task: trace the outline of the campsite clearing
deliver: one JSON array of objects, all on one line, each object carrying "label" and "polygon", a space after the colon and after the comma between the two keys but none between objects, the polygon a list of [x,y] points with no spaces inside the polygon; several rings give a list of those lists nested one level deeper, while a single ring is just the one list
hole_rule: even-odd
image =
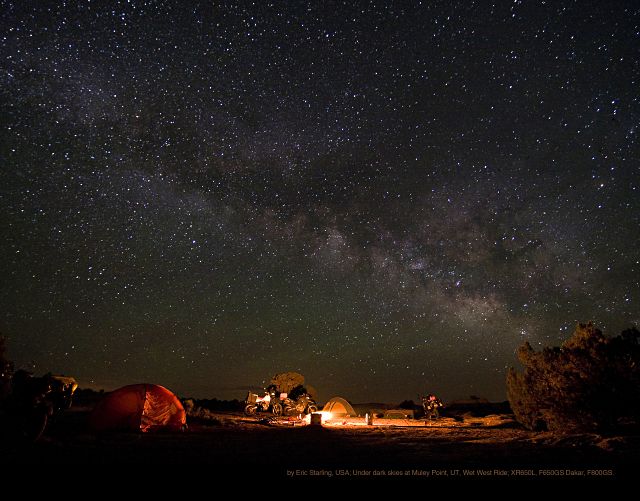
[{"label": "campsite clearing", "polygon": [[367,426],[362,418],[348,418],[335,420],[322,426],[306,426],[299,422],[288,420],[269,421],[246,417],[238,413],[215,413],[209,422],[194,422],[186,432],[92,434],[86,426],[87,410],[75,409],[65,415],[40,442],[26,446],[14,446],[3,455],[3,461],[13,464],[65,464],[69,462],[100,465],[147,464],[200,464],[215,465],[219,471],[268,471],[285,477],[289,471],[322,470],[334,472],[346,469],[381,470],[487,470],[610,470],[616,475],[626,475],[639,461],[640,436],[604,437],[597,435],[572,435],[560,436],[546,432],[531,432],[521,428],[506,415],[495,415],[458,421],[448,418],[429,423],[417,420],[377,419],[372,426]]}]

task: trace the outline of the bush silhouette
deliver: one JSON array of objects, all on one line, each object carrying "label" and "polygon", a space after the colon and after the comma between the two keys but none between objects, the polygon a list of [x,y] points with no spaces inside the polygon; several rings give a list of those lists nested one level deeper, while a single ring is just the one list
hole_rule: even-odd
[{"label": "bush silhouette", "polygon": [[286,372],[277,374],[271,379],[270,384],[275,386],[279,392],[290,392],[295,388],[299,386],[303,386],[305,382],[304,376],[296,372]]},{"label": "bush silhouette", "polygon": [[607,338],[590,323],[579,324],[571,338],[558,347],[546,347],[540,352],[535,352],[527,342],[518,350],[518,357],[524,368],[524,372],[520,373],[511,368],[507,376],[507,388],[510,405],[518,421],[530,429],[575,432],[612,430],[623,425],[640,422],[640,332],[634,328],[628,329],[615,338]]}]

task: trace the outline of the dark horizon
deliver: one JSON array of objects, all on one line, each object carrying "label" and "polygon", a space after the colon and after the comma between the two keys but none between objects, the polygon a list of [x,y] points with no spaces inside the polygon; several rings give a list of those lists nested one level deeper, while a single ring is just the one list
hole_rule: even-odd
[{"label": "dark horizon", "polygon": [[476,396],[505,401],[505,370],[518,364],[514,352],[526,340],[536,349],[562,343],[578,323],[592,321],[609,337],[640,323],[640,150],[638,146],[640,8],[635,2],[496,2],[493,6],[466,2],[271,3],[146,1],[57,4],[29,0],[3,3],[0,46],[0,159],[0,232],[0,333],[8,338],[9,356],[19,369],[70,374],[86,385],[114,387],[140,382],[158,383],[181,395],[244,399],[247,387],[261,388],[275,372],[301,372],[325,400],[337,394],[355,402],[416,400],[417,395],[432,392],[447,400]]}]

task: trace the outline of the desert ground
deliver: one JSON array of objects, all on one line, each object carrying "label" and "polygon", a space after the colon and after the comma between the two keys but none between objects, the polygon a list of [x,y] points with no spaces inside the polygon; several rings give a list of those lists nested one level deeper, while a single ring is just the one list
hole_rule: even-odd
[{"label": "desert ground", "polygon": [[523,477],[540,479],[555,478],[604,481],[631,477],[640,461],[640,436],[562,435],[524,430],[508,415],[494,415],[456,419],[445,417],[433,422],[409,419],[375,419],[373,425],[367,426],[363,418],[345,418],[329,421],[320,426],[311,426],[295,418],[266,419],[261,416],[249,417],[233,412],[211,414],[207,420],[192,420],[187,431],[179,433],[114,433],[95,435],[86,430],[87,408],[73,408],[51,423],[43,438],[33,444],[12,444],[6,448],[0,461],[5,465],[78,465],[93,467],[121,467],[126,465],[201,465],[213,468],[212,475],[247,475],[268,473],[273,478],[340,478],[411,477],[415,479],[470,480]]}]

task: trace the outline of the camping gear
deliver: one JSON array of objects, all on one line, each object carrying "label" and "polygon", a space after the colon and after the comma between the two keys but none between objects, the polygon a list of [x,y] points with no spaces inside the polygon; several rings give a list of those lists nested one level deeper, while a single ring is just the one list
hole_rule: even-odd
[{"label": "camping gear", "polygon": [[136,384],[120,388],[110,393],[96,405],[89,418],[89,425],[92,430],[99,431],[119,430],[124,431],[140,431],[145,432],[163,429],[170,430],[182,430],[186,425],[186,414],[184,408],[178,398],[169,389],[153,384]]},{"label": "camping gear", "polygon": [[316,412],[310,414],[310,425],[315,426],[320,426],[322,423],[322,413],[318,412]]},{"label": "camping gear", "polygon": [[352,405],[348,401],[343,398],[339,397],[332,397],[325,405],[323,409],[324,412],[330,412],[332,416],[337,417],[356,417],[357,415]]}]

